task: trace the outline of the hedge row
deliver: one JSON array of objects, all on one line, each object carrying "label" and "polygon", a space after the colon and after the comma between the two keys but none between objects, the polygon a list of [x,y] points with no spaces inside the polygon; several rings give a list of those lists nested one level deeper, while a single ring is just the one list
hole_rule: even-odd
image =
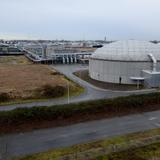
[{"label": "hedge row", "polygon": [[115,112],[117,113],[127,111],[141,111],[148,106],[151,106],[156,104],[160,104],[160,93],[152,93],[150,94],[138,95],[134,95],[126,97],[121,97],[112,99],[100,100],[84,102],[74,104],[62,105],[49,107],[43,106],[45,107],[22,108],[17,109],[10,111],[1,111],[0,114],[0,123],[1,125],[10,124],[8,125],[23,123],[28,122],[48,120],[64,119],[68,117],[72,117],[74,115],[79,114],[83,115],[84,114],[90,115],[88,114],[94,114],[102,112],[106,112],[111,113]]}]

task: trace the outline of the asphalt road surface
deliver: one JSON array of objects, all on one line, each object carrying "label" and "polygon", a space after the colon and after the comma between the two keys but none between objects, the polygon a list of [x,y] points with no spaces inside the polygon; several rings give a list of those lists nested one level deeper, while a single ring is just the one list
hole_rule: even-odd
[{"label": "asphalt road surface", "polygon": [[[154,92],[156,90],[150,90],[132,91],[115,91],[107,90],[96,87],[81,79],[72,74],[74,73],[73,72],[80,70],[83,70],[88,69],[88,65],[76,64],[72,64],[74,65],[50,65],[51,69],[55,69],[66,76],[72,80],[85,88],[85,92],[78,96],[74,96],[69,98],[69,102],[71,103],[84,101],[91,100],[101,99],[108,98],[112,98],[121,96],[125,96],[133,94],[137,94]],[[68,102],[68,98],[57,98],[59,99],[55,99],[44,101],[38,102],[40,101],[28,103],[16,104],[5,106],[0,106],[0,111],[7,110],[11,110],[20,107],[25,107],[42,106],[50,106],[60,104],[67,104]]]},{"label": "asphalt road surface", "polygon": [[148,113],[132,115],[123,117],[119,117],[111,119],[100,120],[83,123],[76,124],[74,125],[49,129],[39,130],[32,132],[18,134],[10,135],[6,135],[0,138],[0,151],[1,157],[5,153],[11,157],[14,156],[26,155],[39,152],[46,151],[52,149],[63,147],[71,146],[76,144],[90,142],[88,141],[93,141],[110,137],[126,134],[136,132],[143,131],[156,128],[160,128],[160,111],[153,112],[148,112]]}]

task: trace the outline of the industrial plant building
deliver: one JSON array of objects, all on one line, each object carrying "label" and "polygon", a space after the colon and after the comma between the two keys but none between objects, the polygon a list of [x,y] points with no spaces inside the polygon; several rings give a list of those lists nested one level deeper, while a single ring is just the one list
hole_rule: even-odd
[{"label": "industrial plant building", "polygon": [[112,83],[127,84],[143,84],[148,87],[160,87],[160,45],[145,41],[129,40],[125,40],[127,41],[118,41],[108,44],[107,44],[103,47],[96,50],[95,52],[91,57],[89,63],[89,74],[91,78],[99,81]]},{"label": "industrial plant building", "polygon": [[69,43],[60,44],[52,43],[54,44],[36,43],[38,44],[32,43],[24,43],[16,45],[21,49],[21,50],[25,52],[25,56],[26,56],[31,60],[37,63],[43,63],[47,64],[51,63],[55,64],[57,63],[64,64],[83,63],[88,63],[89,59],[89,58],[95,50],[95,48],[87,46],[88,47],[78,44],[67,44]]},{"label": "industrial plant building", "polygon": [[0,43],[0,56],[5,55],[3,56],[8,55],[22,55],[23,53],[16,47],[11,45],[5,44]]}]

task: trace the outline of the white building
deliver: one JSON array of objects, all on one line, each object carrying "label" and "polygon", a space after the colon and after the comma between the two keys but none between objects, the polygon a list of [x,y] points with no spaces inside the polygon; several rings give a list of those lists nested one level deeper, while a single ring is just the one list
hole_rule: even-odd
[{"label": "white building", "polygon": [[[95,53],[91,56],[89,63],[89,74],[91,78],[100,81],[113,83],[132,84],[136,84],[137,82],[144,83],[151,87],[160,87],[160,71],[160,58],[160,48],[158,44],[154,44],[150,42],[144,41],[128,40],[126,41],[119,41],[108,44],[101,48],[97,49]],[[156,75],[156,79],[155,77],[154,75]],[[152,85],[151,83],[152,80]]]}]

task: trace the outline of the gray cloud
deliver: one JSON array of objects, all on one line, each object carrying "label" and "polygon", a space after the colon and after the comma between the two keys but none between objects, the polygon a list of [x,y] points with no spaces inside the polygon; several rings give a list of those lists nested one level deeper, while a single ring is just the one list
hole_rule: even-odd
[{"label": "gray cloud", "polygon": [[14,37],[21,38],[27,37],[25,38],[65,39],[83,39],[85,36],[85,39],[101,39],[105,36],[108,36],[108,39],[128,39],[132,38],[139,39],[160,39],[160,9],[159,11],[160,1],[158,0],[91,0],[0,0],[0,4],[1,8],[0,13],[0,36],[6,38],[10,38]]}]

